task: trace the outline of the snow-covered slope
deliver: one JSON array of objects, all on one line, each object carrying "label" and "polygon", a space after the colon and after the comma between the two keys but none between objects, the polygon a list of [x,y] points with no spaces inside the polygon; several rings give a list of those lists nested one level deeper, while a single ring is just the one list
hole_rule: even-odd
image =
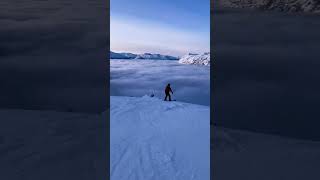
[{"label": "snow-covered slope", "polygon": [[146,97],[117,97],[115,96],[111,98],[110,118],[111,117],[110,129],[111,151],[111,180],[129,180],[133,179],[146,180],[172,180],[176,179],[187,180],[209,180],[210,170],[209,164],[210,160],[210,125],[209,121],[210,117],[209,107],[173,101],[167,102],[156,98]]},{"label": "snow-covered slope", "polygon": [[[208,151],[207,143],[209,137],[207,133],[208,113],[207,107],[177,102],[160,102],[155,99],[143,98],[111,97],[111,154],[111,180],[128,179],[151,180],[147,177],[156,177],[151,179],[164,179],[168,180],[193,179],[209,180],[207,176]],[[107,113],[98,115],[75,113],[63,113],[51,111],[10,110],[4,109],[0,111],[0,179],[7,180],[36,179],[57,180],[71,180],[106,179],[107,151]],[[318,180],[320,163],[320,142],[291,139],[282,137],[231,129],[214,127],[211,140],[213,179],[222,180],[233,180],[237,179],[254,180],[281,180],[285,179],[296,180]],[[199,170],[202,166],[205,169]]]},{"label": "snow-covered slope", "polygon": [[110,59],[142,59],[159,60],[178,60],[178,58],[176,57],[171,56],[167,55],[156,54],[146,53],[142,54],[124,53],[117,53],[110,51]]},{"label": "snow-covered slope", "polygon": [[225,128],[218,128],[213,128],[212,143],[212,154],[211,159],[213,171],[212,175],[213,179],[222,180],[233,180],[237,179],[254,180],[281,180],[285,179],[292,180],[302,180],[300,179],[316,180],[320,179],[319,171],[320,165],[320,142],[293,139],[282,137],[258,133],[255,133],[242,130],[233,130]]},{"label": "snow-covered slope", "polygon": [[144,53],[145,54],[136,55],[138,56],[134,59],[150,59],[165,60],[178,60],[178,58],[176,57],[165,55],[158,54]]},{"label": "snow-covered slope", "polygon": [[184,56],[180,58],[179,63],[187,64],[191,64],[206,65],[210,66],[210,54],[208,51],[207,53],[199,54],[195,54],[189,53],[189,54]]},{"label": "snow-covered slope", "polygon": [[74,179],[78,180],[99,179],[106,179],[107,159],[106,153],[108,146],[106,145],[107,137],[107,124],[105,114],[99,115],[80,113],[59,112],[51,111],[10,110],[6,109],[0,109],[0,180],[6,180],[42,179],[49,180],[69,180]]},{"label": "snow-covered slope", "polygon": [[319,14],[320,12],[320,1],[318,0],[216,0],[216,2],[217,6],[233,8],[248,8],[255,9],[274,10],[284,12],[298,12],[315,13]]}]

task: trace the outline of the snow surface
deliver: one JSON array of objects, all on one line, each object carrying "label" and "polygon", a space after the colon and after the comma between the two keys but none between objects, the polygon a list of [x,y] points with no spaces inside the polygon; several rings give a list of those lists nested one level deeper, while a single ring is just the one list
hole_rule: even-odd
[{"label": "snow surface", "polygon": [[215,127],[212,133],[212,151],[211,162],[213,170],[212,179],[223,180],[233,180],[237,179],[242,180],[299,180],[303,179],[310,180],[319,180],[320,178],[319,172],[320,166],[320,141],[313,141],[293,139],[283,137],[264,134],[245,131],[243,130],[231,130],[231,129]]},{"label": "snow surface", "polygon": [[170,102],[146,96],[141,98],[137,97],[121,97],[111,96],[110,118],[111,162],[111,180],[129,180],[133,179],[146,180],[186,180],[190,179],[195,180],[209,180],[210,174],[210,107],[179,102]]},{"label": "snow surface", "polygon": [[101,179],[105,179],[107,166],[107,133],[106,129],[107,125],[105,114],[92,114],[68,112],[44,111],[36,111],[16,109],[17,110],[0,109],[0,180],[36,180],[40,179],[47,180],[86,180],[91,179],[96,180]]},{"label": "snow surface", "polygon": [[[36,179],[57,180],[68,180],[73,179],[82,180],[95,179],[106,179],[106,157],[107,147],[106,112],[99,115],[48,111],[13,110],[3,109],[0,112],[0,179],[7,180]],[[198,113],[206,107],[176,102],[167,102],[161,105],[142,98],[112,97],[111,101],[113,117],[122,118],[110,125],[119,128],[112,130],[111,143],[120,145],[111,147],[114,155],[113,160],[120,160],[119,163],[111,162],[113,166],[113,178],[120,173],[119,168],[127,166],[132,168],[131,175],[135,180],[134,173],[138,174],[149,170],[138,167],[132,167],[142,155],[141,163],[155,163],[148,169],[168,169],[168,173],[162,172],[163,177],[177,170],[169,165],[176,164],[190,170],[192,164],[181,164],[177,162],[183,162],[183,157],[188,158],[184,161],[193,162],[194,170],[186,173],[196,175],[201,171],[195,171],[200,166],[196,159],[199,155],[195,153],[192,157],[189,153],[196,150],[193,142],[205,133],[195,134],[203,124],[198,116],[195,121],[190,119],[194,117],[191,113]],[[320,154],[320,142],[285,138],[240,130],[233,130],[214,126],[211,136],[212,164],[213,178],[219,180],[233,180],[237,179],[254,180],[281,180],[285,179],[296,180],[306,179],[311,180],[319,180]],[[152,102],[151,107],[157,106],[160,114],[155,111],[144,110],[134,113],[130,110],[144,106],[147,102]],[[133,161],[124,162],[133,151],[120,151],[131,149],[139,153],[131,155]],[[150,136],[138,137],[146,134],[140,132],[144,127],[149,131]],[[128,176],[129,169],[124,171],[121,178]],[[132,140],[139,140],[140,144],[133,145]],[[187,170],[182,169],[178,175],[182,176]],[[148,171],[145,176],[152,176],[152,171]],[[171,121],[167,120],[170,117],[178,117]],[[154,152],[151,154],[143,153],[143,149],[147,152]],[[201,139],[199,145],[206,140]],[[174,161],[170,161],[170,157],[174,157]],[[148,147],[148,142],[154,143]],[[124,153],[121,160],[120,153]],[[130,102],[129,107],[125,104]],[[183,104],[187,107],[177,105]],[[188,179],[193,179],[189,175]]]},{"label": "snow surface", "polygon": [[189,54],[184,56],[180,58],[179,63],[186,64],[190,64],[205,65],[210,66],[210,53],[206,52],[208,53],[199,54],[195,54],[189,53]]}]

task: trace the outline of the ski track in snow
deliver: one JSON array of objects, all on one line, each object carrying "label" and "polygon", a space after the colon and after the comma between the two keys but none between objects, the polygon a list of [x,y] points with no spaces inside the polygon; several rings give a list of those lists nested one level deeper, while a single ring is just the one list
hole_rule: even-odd
[{"label": "ski track in snow", "polygon": [[[154,98],[144,97],[140,98],[124,97],[111,97],[111,180],[127,180],[131,179],[144,180],[165,180],[209,179],[209,142],[210,131],[209,120],[209,107],[178,102],[167,102]],[[197,152],[205,150],[201,155]]]}]

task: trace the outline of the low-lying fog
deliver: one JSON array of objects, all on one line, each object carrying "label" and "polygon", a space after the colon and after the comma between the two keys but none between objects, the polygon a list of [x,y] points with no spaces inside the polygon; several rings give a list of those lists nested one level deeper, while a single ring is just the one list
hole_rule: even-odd
[{"label": "low-lying fog", "polygon": [[178,61],[148,60],[110,60],[110,95],[115,96],[140,96],[154,94],[158,97],[164,98],[164,89],[169,82],[174,93],[172,99],[179,101],[210,106],[210,67],[204,66],[179,64]]}]

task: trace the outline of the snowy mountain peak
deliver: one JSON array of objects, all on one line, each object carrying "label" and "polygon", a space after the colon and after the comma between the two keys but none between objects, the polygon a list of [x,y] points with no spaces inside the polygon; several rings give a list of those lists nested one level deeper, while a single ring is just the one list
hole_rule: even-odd
[{"label": "snowy mountain peak", "polygon": [[206,52],[202,54],[197,54],[189,53],[189,54],[184,56],[180,58],[179,63],[186,64],[192,64],[203,65],[210,66],[210,52]]}]

